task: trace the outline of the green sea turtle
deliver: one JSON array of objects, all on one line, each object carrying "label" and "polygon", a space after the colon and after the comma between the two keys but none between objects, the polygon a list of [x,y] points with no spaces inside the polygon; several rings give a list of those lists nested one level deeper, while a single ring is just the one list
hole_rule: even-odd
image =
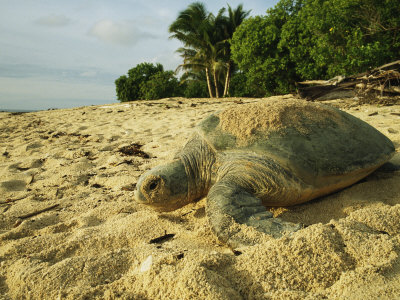
[{"label": "green sea turtle", "polygon": [[272,217],[272,213],[266,210],[265,206],[288,206],[302,203],[347,187],[365,177],[390,159],[394,153],[394,147],[391,141],[377,130],[359,119],[338,109],[323,104],[292,99],[277,101],[269,100],[258,103],[237,105],[212,114],[198,124],[193,136],[170,163],[156,167],[142,175],[138,181],[135,193],[137,201],[154,207],[160,210],[172,210],[207,195],[206,213],[212,228],[219,240],[235,248],[252,243],[242,231],[243,224],[254,227],[259,231],[279,238],[283,233],[297,231],[302,226]]}]

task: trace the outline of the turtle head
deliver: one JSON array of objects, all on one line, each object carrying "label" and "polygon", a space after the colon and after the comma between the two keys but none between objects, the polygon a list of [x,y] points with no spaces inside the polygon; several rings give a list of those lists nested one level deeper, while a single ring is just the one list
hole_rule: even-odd
[{"label": "turtle head", "polygon": [[139,179],[136,186],[135,197],[136,201],[153,207],[159,210],[166,211],[170,211],[186,205],[190,201],[188,198],[188,180],[183,163],[179,160],[175,160],[165,165],[158,166],[144,173]]}]

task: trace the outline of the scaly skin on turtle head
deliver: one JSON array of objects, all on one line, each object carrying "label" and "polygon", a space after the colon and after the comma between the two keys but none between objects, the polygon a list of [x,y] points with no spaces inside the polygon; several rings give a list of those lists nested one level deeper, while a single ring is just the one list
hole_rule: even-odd
[{"label": "scaly skin on turtle head", "polygon": [[157,210],[166,211],[170,211],[182,207],[191,201],[188,198],[188,180],[183,163],[179,160],[175,160],[167,164],[155,167],[142,175],[139,179],[136,187],[135,198],[137,202],[151,206]]}]

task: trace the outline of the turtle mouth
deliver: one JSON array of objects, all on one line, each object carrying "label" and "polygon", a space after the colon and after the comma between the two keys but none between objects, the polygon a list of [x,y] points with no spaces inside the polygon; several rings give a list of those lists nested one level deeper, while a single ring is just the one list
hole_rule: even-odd
[{"label": "turtle mouth", "polygon": [[139,189],[136,189],[134,193],[134,198],[136,202],[143,204],[148,204],[148,201],[147,200],[142,193],[141,193]]},{"label": "turtle mouth", "polygon": [[172,205],[170,205],[170,207],[165,205],[164,203],[160,203],[152,202],[148,201],[140,191],[141,190],[135,190],[134,197],[135,201],[139,204],[143,204],[151,207],[155,210],[159,212],[166,212],[174,210],[181,206],[176,207]]}]

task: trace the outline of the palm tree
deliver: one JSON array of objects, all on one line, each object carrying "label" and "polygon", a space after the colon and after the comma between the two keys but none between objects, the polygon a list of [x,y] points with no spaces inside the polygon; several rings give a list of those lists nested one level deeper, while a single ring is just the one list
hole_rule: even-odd
[{"label": "palm tree", "polygon": [[[219,88],[221,80],[221,76],[225,75],[224,96],[228,93],[230,77],[232,70],[233,63],[230,57],[230,42],[234,32],[248,15],[249,11],[245,12],[240,4],[234,11],[228,4],[228,17],[225,16],[226,9],[222,7],[216,16],[208,12],[203,3],[196,2],[189,5],[187,9],[179,13],[178,18],[170,25],[169,30],[171,34],[170,38],[176,38],[182,42],[184,47],[177,49],[183,59],[183,64],[180,65],[177,70],[182,70],[185,72],[196,72],[205,71],[207,83],[210,97],[213,97],[213,87],[215,90],[215,96],[219,98]],[[213,85],[211,82],[211,75],[213,78]]]},{"label": "palm tree", "polygon": [[226,66],[223,55],[225,46],[225,27],[226,21],[225,12],[225,8],[222,8],[214,18],[213,14],[210,18],[210,31],[206,37],[205,35],[206,47],[202,50],[204,51],[211,69],[214,82],[215,94],[216,98],[220,98],[219,89],[220,76],[225,70],[225,66]]},{"label": "palm tree", "polygon": [[241,4],[234,10],[228,5],[228,16],[226,24],[225,36],[226,34],[224,54],[226,63],[226,74],[225,81],[223,97],[227,96],[229,90],[229,86],[231,74],[234,70],[233,69],[234,64],[231,58],[231,53],[230,48],[231,42],[233,35],[236,30],[248,16],[251,11],[243,11],[243,5]]},{"label": "palm tree", "polygon": [[210,75],[210,65],[208,60],[207,51],[209,37],[211,30],[213,15],[208,13],[204,5],[198,1],[189,5],[187,9],[179,13],[178,18],[170,25],[169,30],[171,34],[170,38],[176,38],[184,44],[184,47],[178,49],[177,53],[180,53],[184,60],[183,64],[178,67],[178,69],[196,71],[194,70],[205,69],[206,77],[210,97],[213,97]]},{"label": "palm tree", "polygon": [[[175,72],[181,71],[185,72],[182,77],[187,78],[192,78],[204,71],[206,79],[208,89],[210,97],[213,98],[212,86],[211,85],[209,70],[209,66],[207,65],[205,57],[202,52],[199,52],[193,49],[181,47],[176,51],[180,54],[183,59],[183,64],[179,65]],[[199,77],[201,76],[196,76]]]}]

